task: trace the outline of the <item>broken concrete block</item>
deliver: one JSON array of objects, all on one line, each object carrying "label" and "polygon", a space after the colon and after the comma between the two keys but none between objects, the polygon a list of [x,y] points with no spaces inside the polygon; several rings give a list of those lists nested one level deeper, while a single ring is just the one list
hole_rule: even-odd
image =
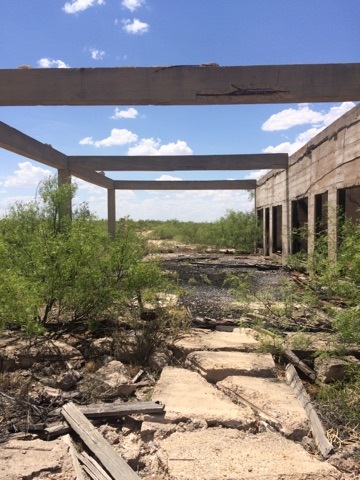
[{"label": "broken concrete block", "polygon": [[212,383],[216,383],[230,376],[235,375],[263,377],[275,377],[275,362],[270,354],[247,353],[241,352],[222,352],[201,351],[199,352],[193,352],[189,354],[186,361],[186,365],[190,367],[202,375],[208,381]]},{"label": "broken concrete block", "polygon": [[240,401],[244,399],[255,407],[261,418],[263,413],[263,417],[269,423],[274,425],[287,437],[299,441],[306,435],[309,429],[308,419],[305,411],[296,397],[292,388],[279,378],[260,378],[240,376],[231,376],[216,385],[227,394],[235,401]]},{"label": "broken concrete block", "polygon": [[165,367],[153,392],[152,401],[159,401],[165,405],[165,420],[175,422],[184,422],[195,419],[205,420],[210,425],[221,425],[236,428],[249,428],[255,424],[255,416],[249,407],[236,405],[224,394],[210,384],[198,374],[182,368]]},{"label": "broken concrete block", "polygon": [[166,438],[159,440],[162,456],[162,463],[172,480],[207,480],[212,479],[221,480],[230,479],[253,480],[311,480],[340,480],[341,475],[335,468],[328,464],[320,461],[306,452],[301,446],[285,438],[279,434],[271,433],[252,434],[247,432],[230,429],[209,428],[205,430],[198,430],[191,432],[177,432]]},{"label": "broken concrete block", "polygon": [[232,332],[216,331],[208,331],[201,329],[194,329],[191,334],[183,337],[179,340],[175,341],[172,349],[176,357],[180,358],[184,358],[191,352],[204,350],[233,351],[254,352],[258,347],[259,343],[255,338],[256,334],[253,330],[246,328],[235,328]]},{"label": "broken concrete block", "polygon": [[326,358],[319,357],[315,359],[314,366],[317,376],[318,380],[324,383],[328,383],[343,380],[351,366],[357,366],[357,368],[360,368],[360,361],[356,357],[352,356],[347,356],[343,357],[324,357]]},{"label": "broken concrete block", "polygon": [[121,395],[126,396],[134,392],[136,388],[127,372],[125,365],[119,361],[114,360],[98,370],[90,377],[96,386],[101,389],[104,395],[113,396]]}]

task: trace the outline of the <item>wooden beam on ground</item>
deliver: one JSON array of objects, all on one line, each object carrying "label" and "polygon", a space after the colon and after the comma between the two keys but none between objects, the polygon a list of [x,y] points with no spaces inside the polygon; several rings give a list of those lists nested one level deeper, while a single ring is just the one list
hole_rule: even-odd
[{"label": "wooden beam on ground", "polygon": [[127,402],[119,404],[112,403],[108,404],[94,404],[86,406],[81,406],[77,408],[88,418],[97,419],[101,418],[104,419],[114,418],[118,419],[128,415],[137,414],[148,414],[163,413],[164,409],[164,404],[148,401],[150,402]]},{"label": "wooden beam on ground", "polygon": [[292,364],[288,364],[285,371],[286,379],[287,383],[292,387],[297,397],[304,409],[309,419],[315,442],[319,450],[324,458],[327,458],[333,450],[333,447],[327,438],[325,430],[317,413],[296,371],[294,366]]},{"label": "wooden beam on ground", "polygon": [[277,153],[275,154],[255,154],[233,155],[200,155],[166,156],[68,156],[69,168],[74,168],[88,170],[121,171],[160,171],[219,170],[243,170],[266,169],[286,169],[288,166],[288,153]]},{"label": "wooden beam on ground", "polygon": [[66,420],[87,446],[99,460],[105,468],[115,480],[139,480],[139,477],[122,458],[110,445],[83,414],[79,410],[73,403],[68,403],[62,407],[62,414]]},{"label": "wooden beam on ground", "polygon": [[197,65],[183,65],[151,67],[82,68],[60,69],[0,69],[0,106],[23,105],[213,105],[320,102],[360,101],[360,63],[341,64],[238,66],[228,66],[220,67],[215,64]]},{"label": "wooden beam on ground", "polygon": [[42,143],[37,140],[2,122],[0,122],[0,147],[20,155],[42,163],[51,167],[58,169],[66,169],[68,168],[66,155],[56,150],[50,145]]},{"label": "wooden beam on ground", "polygon": [[120,190],[252,190],[256,188],[256,180],[222,180],[200,181],[140,181],[130,180],[126,181],[118,180],[114,180],[114,188]]}]

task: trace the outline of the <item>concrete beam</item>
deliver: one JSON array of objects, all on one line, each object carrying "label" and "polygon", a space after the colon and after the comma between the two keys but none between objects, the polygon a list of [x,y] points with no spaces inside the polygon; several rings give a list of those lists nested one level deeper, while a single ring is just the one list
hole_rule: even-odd
[{"label": "concrete beam", "polygon": [[0,121],[0,147],[20,155],[57,169],[61,175],[69,175],[63,172],[68,171],[75,176],[91,183],[106,188],[113,188],[113,180],[96,172],[86,171],[84,169],[75,167],[72,169],[68,168],[68,163],[67,156],[52,147],[51,145],[45,144]]},{"label": "concrete beam", "polygon": [[279,153],[275,154],[223,155],[208,155],[168,156],[68,156],[69,168],[89,170],[120,171],[160,171],[219,170],[242,170],[265,169],[285,169],[288,165],[288,154],[284,153]]},{"label": "concrete beam", "polygon": [[42,143],[37,140],[2,122],[0,122],[0,147],[23,156],[57,169],[66,170],[68,166],[67,163],[67,156],[55,149],[50,145]]},{"label": "concrete beam", "polygon": [[120,190],[253,190],[256,186],[256,180],[223,180],[201,181],[128,181],[114,180],[114,188]]},{"label": "concrete beam", "polygon": [[324,102],[347,101],[360,101],[360,63],[343,64],[281,65],[219,67],[215,64],[191,66],[92,68],[62,69],[8,69],[0,70],[0,106],[21,105],[195,105]]}]

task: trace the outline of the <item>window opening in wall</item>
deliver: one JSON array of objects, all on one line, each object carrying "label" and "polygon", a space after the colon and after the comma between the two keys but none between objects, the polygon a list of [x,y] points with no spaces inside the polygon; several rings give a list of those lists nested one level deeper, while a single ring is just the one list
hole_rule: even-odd
[{"label": "window opening in wall", "polygon": [[324,253],[327,249],[327,242],[321,240],[327,238],[328,222],[328,191],[320,194],[315,195],[314,202],[315,200],[315,227],[314,231],[315,237],[315,249],[319,250],[320,248]]},{"label": "window opening in wall", "polygon": [[264,226],[263,224],[264,214],[263,209],[258,209],[257,212],[257,221],[259,229],[259,234],[257,240],[257,250],[263,249],[264,248],[263,235]]},{"label": "window opening in wall", "polygon": [[[360,222],[360,186],[348,187],[350,188],[339,189],[337,194],[338,220],[338,232],[341,232],[341,228],[345,219],[350,219],[355,222]],[[341,237],[338,233],[338,243],[341,242]]]},{"label": "window opening in wall", "polygon": [[308,238],[307,240],[308,231],[307,233],[308,215],[308,199],[309,198],[305,197],[298,200],[292,201],[292,254],[302,252],[307,254]]},{"label": "window opening in wall", "polygon": [[270,208],[266,208],[265,211],[265,243],[264,247],[265,251],[264,252],[265,256],[268,256],[270,253]]},{"label": "window opening in wall", "polygon": [[278,206],[273,207],[272,214],[273,229],[272,227],[273,240],[272,244],[273,246],[273,253],[281,253],[282,251],[282,206],[280,205]]}]

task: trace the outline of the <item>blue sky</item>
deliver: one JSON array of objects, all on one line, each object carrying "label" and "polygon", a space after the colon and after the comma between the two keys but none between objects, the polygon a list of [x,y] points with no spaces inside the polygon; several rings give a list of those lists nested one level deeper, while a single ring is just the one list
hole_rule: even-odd
[{"label": "blue sky", "polygon": [[[0,0],[0,68],[16,68],[24,64],[34,68],[57,68],[173,65],[193,65],[214,62],[220,65],[248,65],[359,62],[360,52],[360,0],[64,0]],[[0,120],[69,155],[194,154],[227,154],[273,152],[294,152],[319,131],[355,104],[333,104],[173,107],[136,106],[78,107],[1,107]],[[224,215],[228,209],[247,210],[253,208],[246,191],[163,191],[154,192],[117,192],[117,217],[128,215],[135,219],[146,218],[209,221]],[[4,213],[10,202],[33,199],[39,180],[52,172],[50,168],[0,149],[0,214]],[[133,179],[198,179],[257,178],[260,172],[225,172],[181,172],[111,173],[112,178]],[[88,201],[91,209],[101,217],[106,216],[106,190],[77,180],[78,188],[76,203]]]}]

